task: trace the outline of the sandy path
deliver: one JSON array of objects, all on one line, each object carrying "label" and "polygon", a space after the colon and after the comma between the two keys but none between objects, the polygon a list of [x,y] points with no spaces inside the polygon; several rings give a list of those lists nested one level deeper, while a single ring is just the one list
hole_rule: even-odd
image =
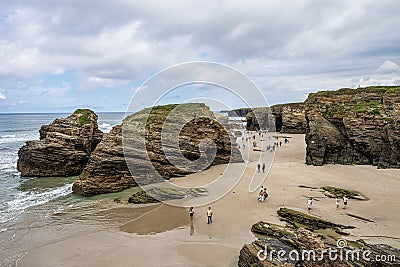
[{"label": "sandy path", "polygon": [[[259,220],[280,223],[275,212],[282,206],[293,208],[307,212],[306,196],[310,195],[316,198],[312,213],[338,223],[357,226],[349,231],[352,235],[347,239],[358,239],[363,236],[379,236],[363,238],[372,243],[386,243],[400,248],[400,215],[398,211],[400,204],[399,192],[400,186],[400,170],[378,170],[372,166],[350,166],[330,165],[318,167],[304,165],[305,150],[304,135],[287,135],[292,137],[289,144],[284,144],[277,149],[272,168],[264,184],[268,187],[269,197],[266,203],[257,202],[258,192],[249,193],[248,189],[251,178],[257,167],[258,152],[251,152],[249,164],[243,178],[234,189],[223,198],[210,204],[214,212],[213,225],[206,225],[206,210],[208,205],[195,208],[194,222],[190,225],[186,210],[172,208],[166,205],[156,205],[154,210],[120,228],[126,232],[114,229],[71,238],[29,251],[21,260],[17,266],[178,266],[235,266],[240,249],[244,243],[252,242],[255,238],[250,231],[251,225]],[[319,187],[326,185],[341,187],[359,191],[369,198],[369,201],[349,201],[348,209],[335,210],[335,199],[326,198],[319,190],[298,187],[300,185]],[[196,186],[210,182],[224,170],[225,166],[219,165],[173,182],[186,186]],[[375,221],[375,223],[368,223],[347,216],[346,211]],[[146,234],[151,232],[162,232],[155,234]],[[395,238],[385,238],[380,236],[389,236]]]}]

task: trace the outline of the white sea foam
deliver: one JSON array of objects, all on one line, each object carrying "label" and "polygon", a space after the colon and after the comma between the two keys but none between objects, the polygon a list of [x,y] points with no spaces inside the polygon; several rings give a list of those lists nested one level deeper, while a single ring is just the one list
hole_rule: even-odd
[{"label": "white sea foam", "polygon": [[0,136],[0,144],[5,144],[21,142],[26,142],[26,141],[38,139],[39,135],[37,134],[15,134],[11,134],[7,135],[4,135]]},{"label": "white sea foam", "polygon": [[11,134],[9,135],[4,135],[0,137],[2,138],[15,138],[16,136],[16,134]]},{"label": "white sea foam", "polygon": [[112,128],[111,124],[105,123],[103,123],[99,125],[99,129],[104,132],[109,132]]},{"label": "white sea foam", "polygon": [[35,206],[46,203],[54,199],[70,194],[72,191],[72,184],[67,184],[61,187],[47,190],[43,192],[36,192],[32,191],[20,192],[15,195],[14,199],[6,202],[1,205],[0,215],[0,223],[3,223],[13,219],[24,212],[27,208]]}]

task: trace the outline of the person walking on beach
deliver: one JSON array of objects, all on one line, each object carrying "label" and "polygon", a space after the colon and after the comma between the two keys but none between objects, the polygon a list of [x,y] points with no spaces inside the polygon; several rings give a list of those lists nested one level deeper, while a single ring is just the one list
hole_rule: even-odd
[{"label": "person walking on beach", "polygon": [[268,188],[264,187],[263,198],[262,196],[262,201],[265,202],[268,196],[267,189]]},{"label": "person walking on beach", "polygon": [[338,197],[336,197],[336,209],[338,210],[340,206],[340,198]]},{"label": "person walking on beach", "polygon": [[260,173],[260,166],[261,168],[260,164],[257,165],[258,173]]},{"label": "person walking on beach", "polygon": [[310,212],[312,208],[312,197],[308,197],[307,201],[308,211]]},{"label": "person walking on beach", "polygon": [[189,211],[190,221],[193,221],[194,212],[194,208],[192,207],[190,207]]},{"label": "person walking on beach", "polygon": [[264,174],[265,170],[265,163],[263,163],[262,166],[262,171]]},{"label": "person walking on beach", "polygon": [[262,202],[263,201],[263,197],[265,188],[263,185],[260,187],[259,197],[258,195],[258,200]]},{"label": "person walking on beach", "polygon": [[348,202],[348,198],[347,195],[344,195],[343,198],[343,202],[344,206],[343,209],[347,209],[346,208]]},{"label": "person walking on beach", "polygon": [[212,223],[212,219],[213,211],[212,212],[211,207],[208,207],[207,214],[208,221],[207,224],[211,224]]}]

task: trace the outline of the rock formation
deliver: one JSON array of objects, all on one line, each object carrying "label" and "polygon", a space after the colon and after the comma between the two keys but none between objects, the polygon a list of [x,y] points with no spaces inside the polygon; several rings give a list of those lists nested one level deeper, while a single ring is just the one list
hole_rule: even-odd
[{"label": "rock formation", "polygon": [[138,204],[143,204],[154,203],[167,200],[187,198],[190,197],[195,197],[206,196],[208,193],[207,189],[203,188],[190,188],[186,190],[178,190],[171,188],[167,188],[159,187],[157,188],[152,188],[145,191],[140,191],[132,195],[128,200],[129,203]]},{"label": "rock formation", "polygon": [[247,123],[247,130],[253,131],[257,131],[261,129],[266,129],[271,131],[275,131],[285,133],[289,133],[298,134],[305,133],[306,123],[304,107],[304,103],[290,103],[288,104],[280,104],[269,107],[271,108],[266,107],[260,108],[254,108],[252,112],[248,112],[246,117]]},{"label": "rock formation", "polygon": [[[194,172],[193,168],[211,165],[242,161],[241,155],[235,144],[234,139],[215,118],[214,114],[203,104],[184,104],[174,105],[158,106],[138,112],[125,118],[121,126],[115,126],[110,133],[105,135],[103,140],[92,154],[86,167],[73,186],[74,193],[86,196],[120,191],[136,185],[139,180],[140,184],[154,182],[173,177],[185,175]],[[199,161],[202,152],[206,157],[203,161]],[[207,155],[216,156],[208,160]],[[181,155],[182,154],[187,162],[182,161]],[[173,131],[178,128],[178,132]]]},{"label": "rock formation", "polygon": [[252,112],[252,109],[250,108],[240,108],[238,109],[230,110],[228,113],[228,117],[246,117],[249,112]]},{"label": "rock formation", "polygon": [[102,138],[102,132],[98,129],[97,116],[93,111],[85,109],[81,109],[75,111],[72,115],[66,118],[56,119],[52,124],[42,126],[40,130],[40,140],[28,141],[18,152],[19,160],[18,158],[17,169],[21,172],[21,176],[74,176],[80,174],[88,161],[90,155]]},{"label": "rock formation", "polygon": [[[347,242],[329,231],[313,232],[319,229],[342,228],[343,226],[299,212],[288,209],[281,208],[277,213],[290,224],[283,226],[269,223],[261,221],[253,225],[251,229],[259,238],[250,244],[245,244],[242,248],[240,252],[238,265],[242,267],[253,266],[261,267],[262,266],[311,266],[336,266],[399,266],[400,262],[399,258],[400,254],[400,250],[387,245],[380,244],[376,245],[367,244],[363,240],[351,241]],[[383,258],[391,260],[381,261],[376,261]]]},{"label": "rock formation", "polygon": [[371,164],[383,168],[400,168],[400,162],[400,87],[387,87],[371,87],[355,89],[341,89],[337,91],[326,91],[310,94],[305,103],[305,108],[307,125],[306,130],[306,141],[307,145],[306,156],[306,163],[311,165],[336,164]]},{"label": "rock formation", "polygon": [[304,107],[304,103],[290,103],[288,104],[281,104],[275,105],[271,107],[272,113],[276,118],[277,124],[276,128],[278,132],[294,134],[305,134],[306,123]]}]

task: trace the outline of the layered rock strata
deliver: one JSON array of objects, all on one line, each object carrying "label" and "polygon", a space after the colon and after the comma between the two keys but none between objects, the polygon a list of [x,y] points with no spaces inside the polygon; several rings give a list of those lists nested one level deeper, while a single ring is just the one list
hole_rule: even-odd
[{"label": "layered rock strata", "polygon": [[260,108],[254,108],[253,111],[247,113],[246,119],[247,121],[247,130],[253,131],[264,130],[275,131],[279,132],[286,133],[298,134],[305,133],[306,123],[304,107],[304,103],[291,103],[287,104],[280,104],[269,107],[271,108],[266,107]]},{"label": "layered rock strata", "polygon": [[373,87],[354,89],[347,88],[336,91],[326,91],[310,94],[305,103],[306,120],[307,124],[306,131],[306,141],[307,145],[306,156],[306,163],[312,165],[335,164],[371,164],[383,168],[400,168],[400,87],[387,87]]},{"label": "layered rock strata", "polygon": [[97,116],[93,111],[85,109],[81,109],[75,111],[72,115],[66,118],[56,119],[51,125],[43,125],[40,130],[40,140],[29,141],[18,151],[18,157],[17,169],[21,172],[21,176],[72,176],[79,175],[82,171],[87,163],[91,153],[102,139],[103,133],[98,129]]},{"label": "layered rock strata", "polygon": [[[382,244],[373,245],[365,243],[363,240],[351,241],[347,242],[336,234],[330,234],[329,228],[343,228],[343,226],[306,214],[288,209],[280,209],[277,213],[290,224],[283,226],[261,221],[253,225],[251,229],[253,233],[257,234],[257,239],[250,244],[245,244],[240,251],[238,265],[242,267],[249,266],[265,267],[276,266],[325,266],[329,267],[344,266],[399,266],[400,262],[399,258],[400,254],[400,250],[390,246]],[[391,260],[382,261],[378,260],[383,258]],[[324,231],[314,232],[320,229],[325,229]]]},{"label": "layered rock strata", "polygon": [[115,126],[110,133],[106,135],[93,153],[86,167],[73,186],[73,191],[78,194],[87,196],[120,191],[136,185],[157,182],[174,177],[186,175],[211,165],[242,161],[241,155],[236,146],[233,136],[225,130],[226,128],[217,121],[213,113],[203,104],[183,104],[176,105],[157,106],[149,109],[145,109],[124,119],[123,124],[119,126]]}]

